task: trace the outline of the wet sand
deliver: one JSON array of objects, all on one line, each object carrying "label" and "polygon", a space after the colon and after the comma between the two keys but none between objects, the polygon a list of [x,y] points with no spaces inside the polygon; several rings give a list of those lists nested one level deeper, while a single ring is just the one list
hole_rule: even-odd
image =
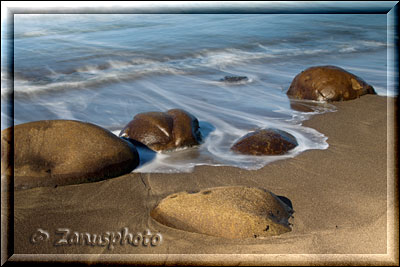
[{"label": "wet sand", "polygon": [[[357,100],[335,103],[338,111],[314,116],[303,125],[314,128],[328,137],[329,148],[325,150],[309,150],[294,158],[275,162],[257,171],[248,171],[231,167],[199,166],[191,173],[167,174],[134,173],[100,182],[49,188],[38,188],[14,192],[14,260],[80,260],[92,262],[101,261],[140,263],[234,264],[286,265],[301,264],[398,264],[398,256],[395,252],[399,245],[394,230],[398,225],[397,187],[393,158],[395,153],[393,129],[395,120],[387,105],[394,105],[393,99],[374,95],[366,95]],[[292,231],[278,236],[261,238],[229,239],[182,231],[159,224],[150,217],[150,212],[160,200],[170,194],[187,190],[200,190],[213,187],[237,185],[265,188],[275,194],[289,198],[293,205]],[[116,244],[112,250],[107,246],[69,245],[53,245],[62,235],[56,233],[57,229],[68,228],[72,232],[97,234],[120,231],[126,226],[131,233],[142,232],[147,229],[162,236],[162,243],[155,246]],[[39,227],[49,233],[49,240],[33,243],[29,240]],[[29,255],[25,254],[48,254],[44,255]]]}]

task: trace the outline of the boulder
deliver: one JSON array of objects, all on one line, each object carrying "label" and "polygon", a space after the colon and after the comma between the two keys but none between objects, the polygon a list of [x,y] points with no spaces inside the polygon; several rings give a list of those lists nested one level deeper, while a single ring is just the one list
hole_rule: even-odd
[{"label": "boulder", "polygon": [[[22,124],[3,130],[1,134],[1,145],[2,175],[10,176],[14,170],[14,189],[24,189],[42,186],[55,186],[97,181],[122,175],[131,172],[139,163],[139,157],[135,147],[130,143],[116,136],[109,131],[93,124],[69,120],[46,120]],[[12,135],[14,135],[14,161],[9,161]]]},{"label": "boulder", "polygon": [[272,129],[264,129],[255,131],[247,134],[238,140],[230,149],[241,154],[261,156],[259,155],[281,155],[286,153],[290,150],[296,147],[298,144],[295,137],[288,133],[281,130],[270,128]]},{"label": "boulder", "polygon": [[124,137],[143,144],[155,151],[164,151],[199,145],[201,141],[201,134],[199,130],[199,122],[192,114],[180,109],[172,109],[165,112],[149,112],[137,114],[125,127],[119,134],[120,137]]},{"label": "boulder", "polygon": [[237,238],[250,238],[271,236],[285,233],[292,230],[288,221],[293,212],[292,208],[274,194],[266,190],[258,188],[239,186],[231,186],[229,187],[219,187],[207,189],[196,192],[181,192],[170,195],[160,201],[150,214],[153,219],[166,226],[185,231],[232,239]]},{"label": "boulder", "polygon": [[341,68],[334,66],[317,66],[315,67],[311,67],[303,71],[294,78],[287,92],[287,95],[293,98],[300,99],[305,99],[321,101],[333,101],[350,100],[355,99],[365,94],[376,94],[374,88],[362,79],[353,74],[348,72]]}]

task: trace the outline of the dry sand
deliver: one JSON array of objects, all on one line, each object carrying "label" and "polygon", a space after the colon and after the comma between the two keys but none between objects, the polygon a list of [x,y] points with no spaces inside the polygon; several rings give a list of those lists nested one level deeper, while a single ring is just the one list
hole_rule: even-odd
[{"label": "dry sand", "polygon": [[[329,148],[325,150],[309,150],[292,159],[278,161],[256,171],[248,171],[231,167],[199,166],[191,173],[167,174],[148,174],[134,173],[100,182],[50,188],[39,188],[15,192],[14,209],[14,260],[70,260],[127,262],[131,263],[148,262],[173,264],[177,262],[219,264],[259,264],[263,265],[284,264],[381,264],[398,265],[398,240],[396,236],[398,226],[397,184],[391,159],[395,152],[394,140],[398,140],[390,130],[394,125],[393,113],[387,111],[387,104],[394,105],[393,99],[374,95],[366,95],[357,100],[335,103],[339,111],[314,116],[303,124],[321,132],[328,137]],[[173,229],[157,223],[149,215],[152,208],[163,198],[172,193],[188,190],[199,190],[212,187],[235,185],[261,187],[291,200],[295,211],[292,231],[275,237],[242,239],[226,239]],[[156,246],[115,245],[112,250],[107,247],[79,245],[53,246],[60,235],[55,235],[57,228],[65,228],[82,233],[103,233],[107,231],[120,231],[124,227],[128,227],[130,232],[135,233],[149,229],[153,233],[160,233],[163,238],[162,243]],[[30,238],[39,228],[48,231],[50,236],[47,241],[31,243]],[[63,255],[21,255],[17,254],[67,254]]]}]

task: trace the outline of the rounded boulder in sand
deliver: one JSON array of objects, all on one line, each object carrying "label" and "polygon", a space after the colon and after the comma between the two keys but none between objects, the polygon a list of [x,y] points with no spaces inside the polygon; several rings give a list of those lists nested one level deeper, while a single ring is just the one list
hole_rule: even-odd
[{"label": "rounded boulder in sand", "polygon": [[231,187],[219,187],[202,190],[196,193],[182,192],[173,194],[163,199],[151,212],[151,217],[160,223],[170,227],[186,231],[227,238],[249,238],[270,236],[282,234],[291,231],[288,220],[294,211],[278,197],[272,193],[264,189],[239,186],[233,186]]},{"label": "rounded boulder in sand", "polygon": [[140,113],[135,116],[121,132],[119,136],[128,138],[141,143],[156,151],[161,151],[172,150],[177,148],[188,147],[198,145],[201,141],[201,134],[199,130],[199,124],[197,118],[185,111],[180,109],[172,109],[165,112],[152,112]]},{"label": "rounded boulder in sand", "polygon": [[374,88],[359,77],[341,68],[334,66],[318,66],[314,67],[311,67],[303,71],[294,78],[287,92],[287,95],[293,98],[300,99],[305,99],[321,101],[331,101],[352,100],[366,94],[376,94]]},{"label": "rounded boulder in sand", "polygon": [[266,155],[281,155],[286,153],[290,150],[296,147],[298,144],[295,137],[288,133],[277,129],[262,129],[250,133],[244,136],[237,141],[231,148],[234,152],[247,155],[253,155],[257,156]]},{"label": "rounded boulder in sand", "polygon": [[[116,136],[109,131],[93,124],[83,122],[67,120],[46,120],[22,124],[3,130],[1,134],[1,140],[2,174],[9,175],[14,167],[14,186],[15,190],[44,186],[55,186],[97,181],[122,175],[131,172],[139,163],[139,157],[135,147],[128,142]],[[14,164],[8,161],[10,154],[11,137],[14,133]]]}]

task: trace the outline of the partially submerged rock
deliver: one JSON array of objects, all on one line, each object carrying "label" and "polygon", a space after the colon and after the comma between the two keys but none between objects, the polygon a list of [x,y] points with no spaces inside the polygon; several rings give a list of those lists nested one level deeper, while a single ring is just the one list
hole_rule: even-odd
[{"label": "partially submerged rock", "polygon": [[[55,186],[97,181],[122,175],[131,172],[139,163],[139,157],[135,147],[130,143],[119,138],[107,130],[93,124],[83,122],[67,120],[46,120],[22,124],[3,130],[1,134],[1,145],[2,175],[10,176],[14,170],[14,186],[15,190],[44,186]],[[9,160],[12,141],[10,137],[14,134],[14,157],[13,164]]]},{"label": "partially submerged rock", "polygon": [[298,144],[295,137],[288,133],[281,130],[275,129],[261,129],[247,134],[238,140],[231,148],[235,152],[248,155],[281,155],[286,153],[290,150],[296,147]]},{"label": "partially submerged rock", "polygon": [[362,79],[353,74],[348,72],[341,68],[334,66],[318,66],[314,67],[311,67],[298,74],[293,80],[287,92],[287,95],[293,98],[300,99],[305,99],[321,101],[338,101],[355,99],[365,94],[376,94],[374,88]]},{"label": "partially submerged rock", "polygon": [[182,192],[173,194],[163,199],[151,212],[150,216],[160,223],[170,227],[186,231],[227,238],[248,238],[272,236],[282,234],[291,231],[288,220],[294,211],[278,197],[272,193],[264,189],[239,186],[233,186],[231,187],[219,187],[202,190],[196,193]]},{"label": "partially submerged rock", "polygon": [[165,112],[149,112],[137,114],[120,133],[120,137],[125,137],[141,143],[156,151],[172,150],[177,148],[188,147],[200,144],[201,140],[201,134],[199,130],[199,124],[197,118],[185,111],[180,109],[172,109]]},{"label": "partially submerged rock", "polygon": [[220,79],[220,81],[225,82],[231,83],[235,83],[244,81],[248,81],[248,77],[244,76],[226,76],[222,79]]}]

